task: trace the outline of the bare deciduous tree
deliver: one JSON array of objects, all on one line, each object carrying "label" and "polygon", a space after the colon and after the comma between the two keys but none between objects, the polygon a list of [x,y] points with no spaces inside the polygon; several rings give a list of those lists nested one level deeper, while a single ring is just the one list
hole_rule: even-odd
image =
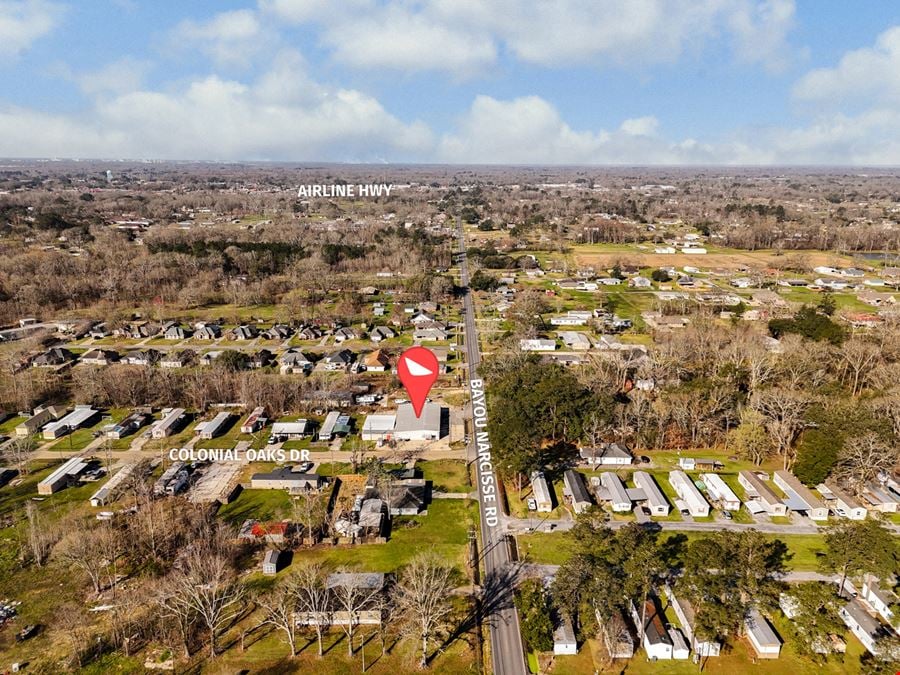
[{"label": "bare deciduous tree", "polygon": [[217,640],[220,630],[240,612],[244,595],[244,586],[223,555],[205,550],[197,550],[190,553],[176,570],[171,573],[169,588],[164,601],[166,608],[181,620],[194,616],[205,627],[209,635],[211,657],[217,656]]},{"label": "bare deciduous tree", "polygon": [[58,538],[58,529],[44,521],[41,515],[39,507],[29,500],[25,505],[27,525],[27,539],[33,562],[39,567],[43,566],[50,554],[52,549]]},{"label": "bare deciduous tree", "polygon": [[797,436],[804,426],[804,415],[810,402],[805,394],[782,387],[773,387],[755,393],[751,400],[751,407],[765,417],[765,425],[771,436],[775,450],[782,457],[784,469],[789,469],[793,466],[795,455],[793,448],[793,444]]},{"label": "bare deciduous tree", "polygon": [[348,638],[348,656],[353,657],[353,644],[355,632],[360,620],[360,613],[373,604],[378,595],[382,592],[382,588],[375,588],[356,582],[355,575],[352,571],[342,568],[337,571],[335,575],[348,575],[343,578],[336,576],[337,581],[328,589],[334,600],[336,607],[343,615],[343,619],[340,624]]},{"label": "bare deciduous tree", "polygon": [[453,569],[433,553],[427,552],[418,554],[402,572],[395,594],[398,615],[404,618],[404,624],[407,634],[421,640],[420,668],[427,667],[429,641],[439,630],[452,609],[448,596],[453,588]]},{"label": "bare deciduous tree", "polygon": [[329,595],[326,585],[326,577],[323,567],[317,563],[308,563],[300,566],[293,576],[294,580],[293,589],[296,600],[297,611],[303,615],[307,624],[312,626],[316,633],[318,645],[318,658],[323,656],[323,634],[330,623],[330,610]]},{"label": "bare deciduous tree", "polygon": [[291,578],[285,583],[268,593],[257,598],[257,603],[263,610],[263,623],[270,625],[282,633],[290,649],[292,659],[297,653],[297,627],[296,612],[298,604],[297,578]]},{"label": "bare deciduous tree", "polygon": [[81,570],[88,576],[95,594],[102,593],[104,576],[114,578],[114,574],[111,570],[119,553],[119,535],[110,525],[105,524],[93,528],[79,527],[74,528],[56,545],[56,553],[60,559]]},{"label": "bare deciduous tree", "polygon": [[890,472],[900,459],[900,448],[874,433],[868,433],[861,436],[852,438],[847,441],[841,451],[834,471],[834,475],[847,481],[856,495],[860,495],[868,483],[876,479],[881,471]]}]

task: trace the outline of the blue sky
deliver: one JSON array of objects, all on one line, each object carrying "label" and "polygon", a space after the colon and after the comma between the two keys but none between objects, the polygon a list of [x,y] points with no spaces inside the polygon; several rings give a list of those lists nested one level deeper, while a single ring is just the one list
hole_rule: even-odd
[{"label": "blue sky", "polygon": [[823,164],[900,165],[900,4],[890,0],[850,3],[837,0],[479,0],[230,0],[189,2],[125,0],[0,0],[0,156],[253,160],[569,164]]}]

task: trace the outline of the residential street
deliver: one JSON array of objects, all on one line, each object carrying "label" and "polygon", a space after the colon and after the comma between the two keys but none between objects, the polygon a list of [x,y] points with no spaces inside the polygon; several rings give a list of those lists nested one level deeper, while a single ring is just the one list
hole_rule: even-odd
[{"label": "residential street", "polygon": [[[494,675],[517,675],[527,673],[517,611],[513,603],[514,581],[517,571],[511,563],[506,538],[506,530],[501,509],[497,508],[498,520],[491,520],[488,516],[488,509],[498,507],[497,501],[490,501],[484,487],[487,481],[496,485],[492,466],[485,462],[475,443],[475,434],[472,436],[471,457],[476,458],[476,472],[480,508],[481,542],[481,557],[484,564],[483,593],[483,610],[490,633],[491,656]],[[475,321],[475,309],[471,294],[468,289],[469,278],[464,235],[461,223],[458,218],[461,284],[465,289],[464,301],[465,337],[470,381],[477,379],[477,368],[480,362],[480,352]],[[477,427],[473,405],[473,429]],[[476,392],[473,387],[473,401]]]}]

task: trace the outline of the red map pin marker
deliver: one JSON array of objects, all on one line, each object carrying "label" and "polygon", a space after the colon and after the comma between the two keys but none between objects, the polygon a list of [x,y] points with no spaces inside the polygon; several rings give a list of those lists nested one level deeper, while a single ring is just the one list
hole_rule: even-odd
[{"label": "red map pin marker", "polygon": [[431,350],[417,345],[405,351],[401,356],[397,367],[399,378],[407,391],[411,400],[416,417],[420,417],[427,396],[432,386],[438,377],[439,366],[437,358]]}]

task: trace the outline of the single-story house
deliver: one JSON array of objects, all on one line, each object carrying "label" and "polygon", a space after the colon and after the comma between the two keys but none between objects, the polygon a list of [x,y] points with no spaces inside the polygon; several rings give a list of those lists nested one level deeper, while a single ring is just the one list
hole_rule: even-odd
[{"label": "single-story house", "polygon": [[396,337],[396,332],[391,328],[384,326],[376,326],[369,333],[370,340],[374,342],[378,342]]},{"label": "single-story house", "polygon": [[243,340],[247,341],[255,339],[257,337],[258,333],[257,329],[253,326],[249,325],[241,325],[234,328],[230,333],[231,339],[238,340]]},{"label": "single-story house", "polygon": [[313,362],[299,349],[292,348],[285,351],[279,358],[280,372],[283,374],[305,374],[312,370],[313,366]]},{"label": "single-story house", "polygon": [[44,479],[37,484],[37,491],[39,495],[50,495],[70,485],[75,484],[90,466],[90,462],[80,457],[73,457],[65,462]]},{"label": "single-story house", "polygon": [[[664,624],[664,616],[658,609],[655,601],[651,598],[646,601],[644,617],[643,645],[649,661],[668,660],[673,659],[673,645]],[[631,610],[633,619],[636,625],[640,625],[641,615],[632,603]]]},{"label": "single-story house", "polygon": [[164,354],[159,362],[159,366],[165,368],[181,368],[190,364],[197,355],[192,350],[184,349],[186,350],[171,351]]},{"label": "single-story house", "polygon": [[264,575],[273,576],[277,574],[281,557],[281,551],[274,549],[270,549],[266,551],[262,564],[262,571]]},{"label": "single-story house", "polygon": [[20,438],[30,436],[37,433],[44,425],[65,415],[67,409],[57,406],[45,406],[34,409],[32,416],[15,427],[15,435]]},{"label": "single-story house", "polygon": [[834,503],[835,510],[838,515],[852,520],[862,520],[866,519],[868,511],[858,500],[836,484],[832,482],[826,482],[824,486]]},{"label": "single-story house", "polygon": [[373,372],[384,372],[390,369],[390,360],[386,354],[380,349],[369,353],[364,356],[363,361],[366,371]]},{"label": "single-story house", "polygon": [[272,424],[271,435],[279,439],[292,440],[297,440],[307,437],[311,432],[311,427],[307,419],[300,419],[293,422],[276,422]]},{"label": "single-story house", "polygon": [[113,439],[120,439],[136,432],[150,421],[151,416],[144,413],[136,412],[127,416],[120,422],[114,425],[106,431],[106,437]]},{"label": "single-story house", "polygon": [[886,633],[884,626],[866,611],[865,607],[859,598],[854,598],[839,610],[839,616],[854,635],[865,647],[870,654],[877,655],[879,651],[878,642]]},{"label": "single-story house", "polygon": [[664,588],[664,592],[680,624],[682,631],[687,638],[692,649],[703,657],[719,656],[722,644],[714,640],[701,640],[695,636],[694,627],[696,622],[695,613],[692,605],[688,599],[682,596],[677,596],[671,587],[667,585]]},{"label": "single-story house", "polygon": [[565,617],[561,617],[554,630],[553,635],[553,653],[556,655],[573,655],[577,654],[577,644],[574,629],[569,619]]},{"label": "single-story house", "polygon": [[878,579],[870,576],[862,583],[862,588],[861,597],[888,623],[893,625],[895,621],[895,614],[894,609],[900,602],[897,595],[892,590],[883,588],[880,584]]},{"label": "single-story house", "polygon": [[614,512],[627,512],[632,510],[632,503],[625,487],[620,478],[614,472],[602,472],[599,477],[599,485],[596,490],[598,501],[603,501],[608,502]]},{"label": "single-story house", "polygon": [[342,349],[329,353],[324,359],[325,369],[334,371],[339,370],[343,370],[349,367],[353,361],[353,353],[346,349]]},{"label": "single-story house", "polygon": [[120,355],[115,350],[101,349],[92,349],[82,355],[80,360],[83,364],[99,366],[105,366],[119,361]]},{"label": "single-story house", "polygon": [[221,337],[221,329],[219,325],[215,324],[205,324],[197,329],[194,334],[194,338],[200,340],[215,340]]},{"label": "single-story house", "polygon": [[212,420],[199,423],[194,430],[199,434],[201,439],[210,440],[223,433],[232,417],[232,414],[228,412],[219,412]]},{"label": "single-story house", "polygon": [[262,338],[269,340],[284,340],[288,338],[293,334],[293,330],[288,326],[284,324],[276,324],[262,333]]},{"label": "single-story house", "polygon": [[545,339],[528,339],[524,338],[519,340],[520,350],[523,351],[553,351],[557,349],[557,344],[555,340]]},{"label": "single-story house", "polygon": [[579,453],[582,460],[586,462],[589,466],[627,466],[633,464],[633,456],[627,447],[619,443],[602,443],[594,447],[579,448]]}]

